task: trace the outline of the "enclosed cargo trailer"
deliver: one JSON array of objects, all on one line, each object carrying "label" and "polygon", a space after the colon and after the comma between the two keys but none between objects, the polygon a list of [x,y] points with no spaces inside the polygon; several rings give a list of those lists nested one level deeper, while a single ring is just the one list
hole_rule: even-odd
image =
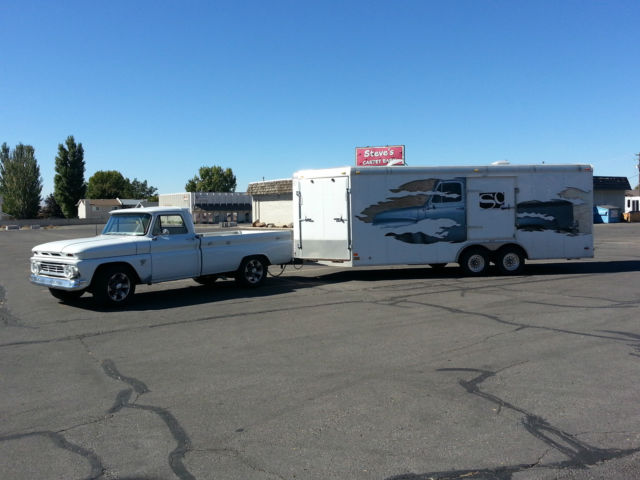
[{"label": "enclosed cargo trailer", "polygon": [[592,167],[587,165],[493,165],[454,167],[349,167],[298,171],[293,175],[294,257],[330,265],[351,266],[368,266],[429,264],[435,267],[457,261],[469,275],[484,274],[490,262],[494,262],[503,274],[520,273],[526,259],[572,259],[593,257],[592,213],[593,197]]}]

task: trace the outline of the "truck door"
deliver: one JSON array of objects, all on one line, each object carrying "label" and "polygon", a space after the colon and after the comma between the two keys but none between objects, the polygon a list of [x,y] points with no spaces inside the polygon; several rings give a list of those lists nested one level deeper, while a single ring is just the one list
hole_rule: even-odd
[{"label": "truck door", "polygon": [[515,222],[516,218],[515,177],[468,177],[467,182],[467,240],[513,239],[515,235],[516,226]]},{"label": "truck door", "polygon": [[153,226],[151,246],[152,268],[152,282],[195,276],[200,274],[200,257],[199,242],[194,233],[190,233],[181,215],[175,214],[157,215]]},{"label": "truck door", "polygon": [[296,235],[294,240],[295,256],[304,259],[329,260],[351,260],[351,254],[349,188],[349,176],[338,176],[327,178],[299,178],[295,200],[297,203],[297,221],[294,227]]}]

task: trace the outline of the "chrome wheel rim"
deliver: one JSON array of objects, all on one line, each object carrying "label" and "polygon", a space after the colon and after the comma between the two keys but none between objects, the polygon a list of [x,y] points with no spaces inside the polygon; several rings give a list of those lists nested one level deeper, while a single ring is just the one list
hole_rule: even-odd
[{"label": "chrome wheel rim", "polygon": [[520,258],[516,253],[511,252],[506,254],[503,258],[502,263],[505,270],[510,271],[514,271],[518,269],[520,265]]},{"label": "chrome wheel rim", "polygon": [[244,272],[245,279],[251,284],[256,284],[260,282],[264,275],[264,267],[262,263],[258,260],[254,259],[247,262]]},{"label": "chrome wheel rim", "polygon": [[475,255],[470,256],[467,262],[468,267],[471,272],[476,273],[480,273],[485,269],[486,263],[485,259],[482,255],[478,254],[473,254]]},{"label": "chrome wheel rim", "polygon": [[107,283],[107,294],[110,299],[115,302],[120,302],[127,298],[131,290],[131,282],[129,278],[126,274],[122,273],[116,273],[110,277]]}]

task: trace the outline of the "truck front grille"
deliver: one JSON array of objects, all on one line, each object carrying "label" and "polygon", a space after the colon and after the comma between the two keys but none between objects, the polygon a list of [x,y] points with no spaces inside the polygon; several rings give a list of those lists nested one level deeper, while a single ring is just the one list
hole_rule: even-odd
[{"label": "truck front grille", "polygon": [[40,271],[41,273],[53,276],[64,276],[64,266],[61,264],[52,263],[48,262],[41,262],[40,265]]}]

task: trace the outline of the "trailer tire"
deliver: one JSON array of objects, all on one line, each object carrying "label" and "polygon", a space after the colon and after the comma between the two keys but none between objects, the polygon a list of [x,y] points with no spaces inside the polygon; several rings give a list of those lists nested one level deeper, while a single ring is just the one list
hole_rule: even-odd
[{"label": "trailer tire", "polygon": [[49,288],[51,295],[57,299],[65,303],[70,303],[80,298],[83,294],[85,290],[75,291],[70,291],[57,289],[53,288]]},{"label": "trailer tire", "polygon": [[263,257],[257,256],[249,257],[243,259],[236,273],[235,278],[237,283],[244,287],[254,288],[263,284],[267,276],[268,268],[268,263]]},{"label": "trailer tire", "polygon": [[489,257],[488,253],[484,248],[474,247],[466,250],[460,255],[459,263],[465,274],[469,276],[481,276],[487,273],[489,265]]},{"label": "trailer tire", "polygon": [[519,274],[523,271],[525,263],[525,257],[521,249],[517,247],[504,247],[498,251],[496,257],[496,263],[501,274],[506,275],[515,275]]},{"label": "trailer tire", "polygon": [[104,268],[97,272],[92,287],[92,292],[96,301],[101,305],[113,307],[127,304],[131,299],[135,292],[136,283],[135,278],[127,266],[113,265]]}]

